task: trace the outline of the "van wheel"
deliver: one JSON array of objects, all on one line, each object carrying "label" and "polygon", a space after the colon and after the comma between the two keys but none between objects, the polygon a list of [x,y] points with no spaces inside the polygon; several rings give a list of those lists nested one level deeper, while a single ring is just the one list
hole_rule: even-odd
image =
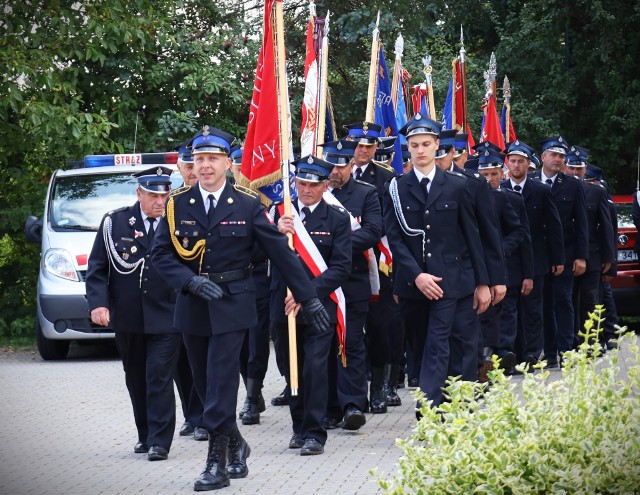
[{"label": "van wheel", "polygon": [[37,346],[41,357],[45,360],[61,360],[66,358],[69,350],[70,344],[70,340],[57,340],[49,339],[44,336],[37,315],[36,317],[36,336]]}]

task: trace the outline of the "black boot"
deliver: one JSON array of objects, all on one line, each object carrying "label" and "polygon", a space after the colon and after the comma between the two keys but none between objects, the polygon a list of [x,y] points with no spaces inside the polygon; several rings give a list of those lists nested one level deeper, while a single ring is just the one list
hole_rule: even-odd
[{"label": "black boot", "polygon": [[247,411],[249,407],[249,399],[248,395],[245,399],[243,406],[240,411],[239,410],[238,417],[239,419],[243,419],[244,415]]},{"label": "black boot", "polygon": [[248,474],[249,471],[245,460],[249,457],[251,450],[248,444],[241,434],[239,430],[236,428],[235,432],[230,435],[229,440],[228,463],[227,468],[226,468],[229,478],[234,479],[245,478]]},{"label": "black boot", "polygon": [[397,393],[397,388],[396,382],[400,367],[401,366],[396,365],[386,364],[384,370],[384,389],[386,400],[388,406],[401,406],[401,400]]},{"label": "black boot", "polygon": [[371,413],[378,414],[387,412],[387,405],[384,387],[384,368],[372,368],[370,388],[370,407]]},{"label": "black boot", "polygon": [[194,491],[206,491],[219,489],[230,485],[230,481],[226,469],[229,441],[229,437],[223,436],[215,432],[210,432],[207,459],[205,469],[194,483]]},{"label": "black boot", "polygon": [[260,380],[249,378],[247,381],[247,398],[248,406],[242,417],[242,421],[243,425],[251,425],[260,423],[260,402],[262,383]]}]

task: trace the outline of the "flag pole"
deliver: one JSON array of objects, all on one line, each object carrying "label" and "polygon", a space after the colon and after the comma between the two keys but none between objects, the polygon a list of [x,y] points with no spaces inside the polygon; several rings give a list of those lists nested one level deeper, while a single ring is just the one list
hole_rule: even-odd
[{"label": "flag pole", "polygon": [[399,83],[401,78],[402,64],[402,58],[403,54],[404,42],[403,38],[401,34],[399,34],[396,41],[395,46],[395,59],[394,70],[391,88],[391,93],[394,111],[394,114],[397,113],[398,91]]},{"label": "flag pole", "polygon": [[[462,132],[468,133],[468,124],[467,101],[467,97],[466,64],[466,52],[464,46],[464,40],[463,27],[461,24],[460,37],[460,41],[461,45],[459,54],[461,65],[462,98],[463,102],[462,115],[462,119],[463,127]],[[469,151],[468,148],[468,142],[467,145],[467,151]]]},{"label": "flag pole", "polygon": [[324,142],[326,122],[327,98],[327,91],[328,51],[328,38],[330,13],[328,10],[324,21],[322,45],[320,53],[321,59],[320,88],[319,86],[320,97],[318,103],[318,107],[316,133],[316,156],[322,156],[322,150],[321,146]]},{"label": "flag pole", "polygon": [[424,67],[425,79],[425,83],[427,87],[428,107],[429,117],[434,120],[436,120],[436,115],[432,83],[432,75],[431,56],[427,54],[422,60]]},{"label": "flag pole", "polygon": [[512,141],[512,137],[510,134],[510,128],[511,124],[510,119],[510,104],[511,90],[510,83],[507,76],[505,75],[503,83],[503,94],[505,102],[506,107],[505,122],[505,144]]},{"label": "flag pole", "polygon": [[[278,101],[280,137],[280,147],[284,193],[284,215],[291,215],[292,210],[289,167],[290,155],[289,103],[288,98],[288,90],[286,76],[286,57],[284,39],[284,25],[282,1],[276,0],[274,4],[276,16],[275,24],[276,44],[276,57],[278,92]],[[298,396],[298,362],[297,353],[296,320],[294,315],[290,312],[288,319],[289,358],[290,378],[290,390],[292,396]],[[289,245],[293,250],[293,238],[291,234],[287,234]],[[287,296],[291,296],[291,291],[287,287]]]},{"label": "flag pole", "polygon": [[367,103],[365,121],[370,122],[374,122],[375,116],[375,97],[376,93],[379,50],[379,29],[380,11],[378,11],[376,25],[373,31],[371,51],[369,81]]}]

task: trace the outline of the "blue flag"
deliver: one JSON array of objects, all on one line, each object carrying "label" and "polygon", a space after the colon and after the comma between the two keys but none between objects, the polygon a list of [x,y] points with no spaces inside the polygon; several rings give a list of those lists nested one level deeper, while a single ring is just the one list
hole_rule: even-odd
[{"label": "blue flag", "polygon": [[[377,91],[375,105],[374,123],[382,126],[386,136],[398,136],[398,131],[391,94],[390,83],[382,46],[380,46]],[[401,142],[397,138],[394,145],[394,157],[391,164],[397,174],[403,173],[403,168]]]},{"label": "blue flag", "polygon": [[453,116],[453,97],[454,99],[453,90],[453,77],[451,77],[450,80],[446,99],[443,111],[443,117],[442,119],[443,129],[454,129]]},{"label": "blue flag", "polygon": [[[406,104],[404,96],[404,89],[402,79],[402,77],[398,77],[398,94],[397,98],[396,119],[396,126],[398,130],[402,129],[407,122],[408,121]],[[399,135],[398,139],[402,144],[406,144],[406,139],[404,135]]]}]

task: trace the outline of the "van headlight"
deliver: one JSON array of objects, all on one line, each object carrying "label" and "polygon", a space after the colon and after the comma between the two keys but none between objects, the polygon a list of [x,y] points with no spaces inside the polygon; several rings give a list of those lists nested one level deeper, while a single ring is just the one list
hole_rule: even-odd
[{"label": "van headlight", "polygon": [[44,258],[44,266],[49,273],[58,277],[68,280],[79,282],[78,274],[74,266],[72,258],[69,252],[63,249],[52,248],[46,251]]}]

